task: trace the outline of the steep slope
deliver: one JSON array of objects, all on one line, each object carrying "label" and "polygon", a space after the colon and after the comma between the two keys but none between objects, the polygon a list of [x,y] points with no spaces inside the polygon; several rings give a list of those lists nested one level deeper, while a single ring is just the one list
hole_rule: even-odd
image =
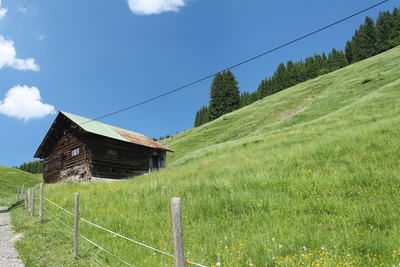
[{"label": "steep slope", "polygon": [[[302,125],[316,123],[323,119],[329,120],[344,110],[354,114],[354,118],[359,115],[368,117],[368,114],[358,114],[357,103],[364,101],[375,101],[371,98],[379,98],[379,91],[386,86],[396,88],[395,84],[398,83],[400,68],[398,63],[400,46],[390,51],[364,61],[357,63],[328,75],[322,76],[316,79],[308,81],[274,95],[268,97],[238,111],[225,115],[218,119],[205,125],[185,132],[163,142],[177,153],[169,157],[171,163],[189,153],[208,146],[228,141],[267,135],[277,131],[290,131],[295,127]],[[386,110],[381,114],[375,114],[376,109],[367,109],[377,120],[379,116],[387,116]],[[389,99],[388,105],[397,105],[397,99]],[[396,112],[392,108],[389,112]]]},{"label": "steep slope", "polygon": [[[45,196],[72,211],[74,194],[79,191],[81,204],[80,215],[107,228],[151,246],[172,253],[170,198],[181,197],[186,259],[208,266],[354,266],[400,265],[399,231],[400,179],[399,135],[400,123],[400,46],[377,56],[278,93],[202,126],[185,132],[162,142],[176,152],[170,155],[167,169],[120,183],[45,185]],[[80,227],[81,233],[135,266],[158,266],[173,265],[173,260],[169,257],[98,232],[83,223]],[[20,245],[28,251],[22,252],[23,261],[38,265],[64,265],[68,260],[79,266],[70,254],[60,257],[55,249],[63,244],[53,243],[62,238],[54,238],[38,251],[28,250],[38,246],[28,244],[36,242],[33,235],[27,236]],[[113,258],[103,255],[110,265],[118,264]],[[33,226],[35,231],[40,231],[39,226]]]},{"label": "steep slope", "polygon": [[35,175],[16,169],[3,166],[0,165],[0,205],[9,205],[13,200],[16,196],[18,186],[22,186],[24,184],[26,188],[32,187],[38,184],[42,181],[42,174]]}]

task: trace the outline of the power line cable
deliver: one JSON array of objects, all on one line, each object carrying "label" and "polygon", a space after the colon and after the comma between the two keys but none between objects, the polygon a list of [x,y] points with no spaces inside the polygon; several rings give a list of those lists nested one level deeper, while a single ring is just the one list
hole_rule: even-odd
[{"label": "power line cable", "polygon": [[82,123],[80,124],[84,124],[93,121],[97,121],[105,118],[128,110],[145,104],[150,102],[181,90],[208,79],[212,77],[221,72],[235,68],[266,55],[283,48],[315,34],[325,30],[354,17],[385,3],[390,0],[385,0],[378,3],[358,12],[351,15],[335,22],[298,38],[265,52],[258,55],[236,64],[222,70],[216,73],[211,74],[205,77],[180,87],[157,96],[130,106],[110,113],[94,119]]},{"label": "power line cable", "polygon": [[26,7],[30,1],[31,0],[27,0],[27,1],[24,6],[20,9],[20,11],[11,23],[4,33],[3,36],[5,36],[16,21],[24,10],[25,10]]}]

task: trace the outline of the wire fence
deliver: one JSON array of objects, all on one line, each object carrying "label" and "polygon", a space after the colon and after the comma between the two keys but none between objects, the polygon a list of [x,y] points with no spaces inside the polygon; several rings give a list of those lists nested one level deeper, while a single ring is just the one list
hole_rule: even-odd
[{"label": "wire fence", "polygon": [[[78,234],[79,236],[91,244],[95,246],[111,256],[120,261],[124,263],[129,266],[134,266],[113,254],[97,244],[81,234]],[[46,211],[54,218],[59,222],[72,231],[74,231],[74,229],[67,224],[54,214],[47,209],[48,208],[43,207],[44,210]],[[47,201],[66,212],[73,215],[72,213],[64,209],[53,202],[45,198],[43,198]]]},{"label": "wire fence", "polygon": [[[184,259],[183,250],[183,244],[182,240],[176,240],[176,236],[183,238],[180,226],[181,222],[177,223],[178,226],[173,225],[174,233],[174,254],[169,253],[132,239],[101,226],[79,216],[79,193],[76,194],[75,203],[75,211],[72,212],[43,196],[43,184],[40,185],[40,197],[36,199],[34,189],[24,190],[24,187],[18,187],[17,194],[18,200],[22,199],[30,212],[31,216],[34,216],[34,206],[35,200],[40,199],[39,210],[39,221],[43,222],[43,210],[47,212],[53,218],[74,233],[74,248],[75,256],[78,256],[78,244],[77,239],[79,237],[121,262],[128,266],[134,266],[116,255],[78,232],[78,221],[82,222],[111,234],[115,237],[119,237],[135,244],[162,254],[174,258],[175,264],[176,267],[184,266],[184,264],[189,264],[201,267],[207,267],[207,266]],[[44,206],[44,200],[68,216],[74,217],[74,227],[72,227],[67,223]],[[178,197],[171,200],[172,211],[173,216],[178,213],[180,219],[180,206],[178,210],[174,210],[176,205],[172,203],[178,201],[178,206],[180,205]],[[177,246],[176,244],[182,244],[182,247]],[[176,232],[177,227],[179,232],[181,233]]]}]

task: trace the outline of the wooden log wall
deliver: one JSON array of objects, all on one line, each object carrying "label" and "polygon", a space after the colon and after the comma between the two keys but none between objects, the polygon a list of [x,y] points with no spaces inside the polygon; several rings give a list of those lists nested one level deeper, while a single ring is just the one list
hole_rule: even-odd
[{"label": "wooden log wall", "polygon": [[152,151],[148,148],[116,140],[99,137],[93,137],[90,142],[91,160],[91,172],[93,177],[104,178],[116,178],[114,179],[127,178],[149,172],[149,156]]},{"label": "wooden log wall", "polygon": [[70,121],[65,119],[60,121],[52,126],[51,135],[47,136],[48,140],[45,151],[49,151],[44,160],[44,181],[47,183],[54,183],[66,180],[82,181],[89,182],[93,176],[98,180],[102,178],[123,179],[157,170],[161,168],[165,168],[166,156],[166,151],[151,148],[101,136],[96,134],[89,134],[77,125]]},{"label": "wooden log wall", "polygon": [[[79,177],[81,181],[87,181],[90,176],[90,170],[88,169],[82,171],[81,168],[76,169],[76,166],[86,166],[88,163],[88,154],[87,147],[84,143],[84,135],[73,129],[72,131],[64,131],[64,133],[58,141],[53,149],[51,154],[44,161],[44,181],[47,183],[53,183],[62,181],[67,179],[71,179],[75,180]],[[72,155],[73,149],[79,149],[79,153]]]}]

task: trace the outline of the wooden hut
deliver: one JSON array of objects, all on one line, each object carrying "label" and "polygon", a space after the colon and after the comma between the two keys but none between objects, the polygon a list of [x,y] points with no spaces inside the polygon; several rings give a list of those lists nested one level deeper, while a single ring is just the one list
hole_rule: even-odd
[{"label": "wooden hut", "polygon": [[71,180],[81,182],[124,179],[161,169],[166,167],[166,152],[173,152],[166,147],[143,135],[72,114],[60,111],[33,157],[43,159],[43,175],[45,183],[54,183],[66,180]]}]

